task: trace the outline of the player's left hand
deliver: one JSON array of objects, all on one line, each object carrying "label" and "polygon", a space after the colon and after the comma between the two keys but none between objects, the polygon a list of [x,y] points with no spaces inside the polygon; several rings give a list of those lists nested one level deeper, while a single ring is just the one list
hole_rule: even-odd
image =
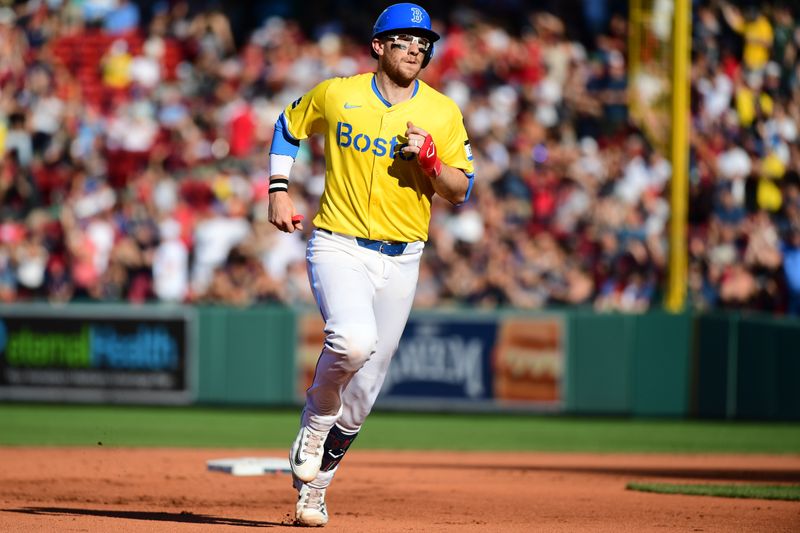
[{"label": "player's left hand", "polygon": [[424,130],[416,126],[410,121],[408,121],[405,136],[408,140],[408,146],[402,148],[403,152],[416,154],[418,163],[428,176],[432,178],[438,177],[442,171],[442,163],[438,156],[436,146],[431,135]]}]

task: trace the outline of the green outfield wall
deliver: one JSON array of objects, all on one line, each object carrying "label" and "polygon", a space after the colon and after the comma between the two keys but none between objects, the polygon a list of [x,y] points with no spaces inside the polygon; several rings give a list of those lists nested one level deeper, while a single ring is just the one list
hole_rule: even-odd
[{"label": "green outfield wall", "polygon": [[[729,313],[705,314],[652,312],[637,315],[605,314],[575,309],[548,312],[439,310],[412,313],[376,408],[455,411],[517,411],[652,417],[800,420],[800,320]],[[46,306],[24,304],[0,307],[0,401],[26,401],[281,406],[298,404],[311,380],[322,340],[322,323],[316,311],[274,306],[248,308],[93,305]]]},{"label": "green outfield wall", "polygon": [[696,317],[695,354],[694,391],[692,415],[705,418],[731,418],[789,420],[800,420],[800,320],[751,315],[713,314]]},{"label": "green outfield wall", "polygon": [[289,403],[293,396],[296,337],[296,314],[289,309],[282,307],[261,307],[249,309],[238,309],[222,307],[199,307],[198,312],[198,340],[197,344],[198,382],[196,401],[200,403],[222,403],[268,405]]},{"label": "green outfield wall", "polygon": [[612,414],[652,416],[686,416],[689,412],[689,396],[692,354],[691,345],[692,320],[690,315],[674,315],[658,311],[647,314],[637,315],[600,314],[589,312],[567,312],[569,351],[567,357],[567,411],[574,413]]}]

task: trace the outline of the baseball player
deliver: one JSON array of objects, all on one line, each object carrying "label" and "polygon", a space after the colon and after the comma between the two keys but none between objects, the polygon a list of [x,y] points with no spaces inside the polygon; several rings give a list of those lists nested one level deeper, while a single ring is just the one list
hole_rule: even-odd
[{"label": "baseball player", "polygon": [[289,233],[302,228],[302,216],[297,214],[288,192],[290,172],[300,141],[313,134],[324,135],[326,164],[325,185],[307,249],[307,265],[310,284],[325,323],[325,339],[312,384],[307,393],[299,431],[289,453],[294,484],[299,493],[295,518],[299,525],[322,526],[329,520],[324,495],[345,452],[358,434],[377,397],[412,306],[422,251],[427,237],[433,194],[438,194],[455,205],[468,199],[473,183],[472,155],[461,113],[454,102],[416,78],[431,59],[439,35],[432,30],[429,15],[422,7],[411,3],[397,3],[382,11],[374,26],[370,52],[377,60],[376,72],[324,81],[287,107],[277,121],[270,156],[269,221],[278,228]]}]

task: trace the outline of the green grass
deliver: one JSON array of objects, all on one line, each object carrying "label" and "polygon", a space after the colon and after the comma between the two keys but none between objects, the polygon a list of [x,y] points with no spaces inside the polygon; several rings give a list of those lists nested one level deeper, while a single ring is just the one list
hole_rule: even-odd
[{"label": "green grass", "polygon": [[800,485],[766,485],[744,484],[683,484],[661,483],[632,483],[627,484],[627,489],[664,494],[696,495],[735,498],[743,498],[777,500],[800,500]]},{"label": "green grass", "polygon": [[[359,448],[524,451],[714,453],[753,453],[800,454],[800,424],[683,421],[510,415],[403,414],[377,412],[370,415],[359,439]],[[290,444],[296,433],[300,409],[283,410],[181,407],[136,407],[22,404],[0,404],[0,445],[77,445],[206,447],[284,448]]]}]

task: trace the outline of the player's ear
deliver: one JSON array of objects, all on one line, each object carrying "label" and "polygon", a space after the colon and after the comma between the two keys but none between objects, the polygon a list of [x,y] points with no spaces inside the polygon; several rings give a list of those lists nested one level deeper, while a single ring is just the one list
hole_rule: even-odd
[{"label": "player's ear", "polygon": [[374,38],[371,43],[372,51],[372,56],[376,58],[383,54],[384,46],[384,42],[377,38]]}]

